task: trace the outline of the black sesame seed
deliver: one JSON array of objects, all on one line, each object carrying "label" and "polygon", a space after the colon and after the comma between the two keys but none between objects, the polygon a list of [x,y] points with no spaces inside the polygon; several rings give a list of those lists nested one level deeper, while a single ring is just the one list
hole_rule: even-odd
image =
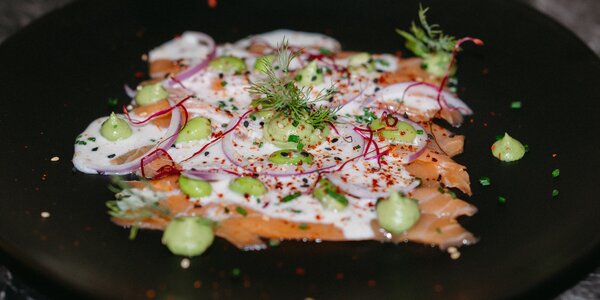
[{"label": "black sesame seed", "polygon": [[380,90],[380,87],[377,87],[373,90],[376,92]]},{"label": "black sesame seed", "polygon": [[304,151],[300,152],[301,155],[305,157],[308,157],[309,155],[309,153]]},{"label": "black sesame seed", "polygon": [[327,147],[323,148],[328,151],[331,151],[333,149],[331,148]]},{"label": "black sesame seed", "polygon": [[243,125],[245,125],[243,126],[247,128],[249,126],[249,122],[248,121],[244,121]]},{"label": "black sesame seed", "polygon": [[90,150],[94,152],[98,150],[98,147],[95,147]]},{"label": "black sesame seed", "polygon": [[286,152],[280,152],[280,155],[284,157],[287,157],[288,155],[288,153]]},{"label": "black sesame seed", "polygon": [[309,182],[308,181],[308,179],[306,178],[302,178],[302,181],[305,183]]},{"label": "black sesame seed", "polygon": [[115,154],[111,154],[107,156],[107,158],[111,159],[115,157],[117,155]]},{"label": "black sesame seed", "polygon": [[335,139],[331,139],[333,140],[330,142],[335,143],[340,139],[337,138],[333,138]]},{"label": "black sesame seed", "polygon": [[203,153],[205,154],[203,155],[208,156],[210,154],[209,151],[207,151]]},{"label": "black sesame seed", "polygon": [[341,161],[342,159],[339,157],[335,157],[333,158],[337,161]]}]

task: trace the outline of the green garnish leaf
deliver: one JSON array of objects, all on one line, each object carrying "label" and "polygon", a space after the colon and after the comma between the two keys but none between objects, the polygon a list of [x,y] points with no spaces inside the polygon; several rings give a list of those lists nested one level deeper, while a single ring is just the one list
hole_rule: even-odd
[{"label": "green garnish leaf", "polygon": [[559,194],[559,190],[557,189],[553,189],[552,194],[551,192],[552,197],[557,197]]},{"label": "green garnish leaf", "polygon": [[309,227],[310,226],[306,223],[300,223],[298,227],[299,229],[304,230],[308,229]]},{"label": "green garnish leaf", "polygon": [[377,119],[377,115],[376,117],[375,113],[371,112],[369,108],[363,108],[363,115],[356,115],[355,118],[355,122],[361,124],[363,123],[368,124],[372,122],[373,120]]},{"label": "green garnish leaf", "polygon": [[479,178],[479,181],[482,186],[487,186],[491,185],[491,181],[489,177],[485,176],[483,176]]},{"label": "green garnish leaf", "polygon": [[512,101],[510,107],[513,109],[519,109],[523,106],[522,105],[521,101]]},{"label": "green garnish leaf", "polygon": [[242,207],[238,206],[236,208],[236,212],[243,216],[246,216],[247,215],[247,211]]},{"label": "green garnish leaf", "polygon": [[289,142],[298,143],[300,139],[301,138],[297,135],[289,135],[287,141]]},{"label": "green garnish leaf", "polygon": [[451,53],[457,41],[455,37],[443,34],[443,32],[439,29],[439,25],[435,24],[430,25],[427,21],[426,14],[429,8],[423,8],[420,4],[418,13],[419,21],[421,26],[417,26],[413,21],[409,32],[398,29],[395,31],[406,39],[406,47],[417,56],[422,57],[432,54],[441,53]]},{"label": "green garnish leaf", "polygon": [[555,178],[559,177],[560,173],[560,169],[556,168],[558,169],[554,169],[551,174],[552,174],[552,177]]},{"label": "green garnish leaf", "polygon": [[326,191],[327,194],[337,201],[345,206],[348,205],[348,200],[343,195],[338,193],[331,189],[327,188]]},{"label": "green garnish leaf", "polygon": [[304,146],[302,143],[298,143],[297,145],[297,149],[298,151],[302,151],[302,150]]},{"label": "green garnish leaf", "polygon": [[281,201],[284,202],[288,202],[293,200],[301,196],[301,194],[300,192],[296,192],[296,193],[291,194],[284,197]]},{"label": "green garnish leaf", "polygon": [[498,202],[501,204],[505,204],[506,202],[506,198],[502,196],[498,196]]}]

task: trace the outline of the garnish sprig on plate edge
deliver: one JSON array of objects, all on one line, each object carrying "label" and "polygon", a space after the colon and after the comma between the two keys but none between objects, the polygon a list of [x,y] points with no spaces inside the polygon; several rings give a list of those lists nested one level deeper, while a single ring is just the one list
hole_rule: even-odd
[{"label": "garnish sprig on plate edge", "polygon": [[292,60],[300,55],[302,51],[290,52],[287,42],[284,38],[275,54],[275,58],[272,63],[266,64],[265,68],[259,70],[267,77],[260,81],[251,83],[249,90],[250,94],[257,97],[253,102],[253,106],[260,110],[270,110],[276,113],[287,115],[292,119],[299,122],[305,122],[318,129],[322,129],[329,124],[336,120],[336,114],[339,108],[333,108],[326,106],[317,106],[316,103],[328,100],[335,95],[337,91],[333,85],[320,91],[315,97],[311,98],[313,87],[298,86],[290,73],[289,67]]},{"label": "garnish sprig on plate edge", "polygon": [[[454,37],[443,33],[438,24],[429,24],[427,20],[426,14],[429,8],[423,8],[420,4],[418,13],[420,26],[413,22],[410,29],[410,32],[399,29],[395,31],[406,39],[406,47],[417,56],[423,58],[423,63],[422,67],[430,74],[436,77],[443,77],[450,64],[453,50],[458,40]],[[456,71],[453,68],[451,75]]]}]

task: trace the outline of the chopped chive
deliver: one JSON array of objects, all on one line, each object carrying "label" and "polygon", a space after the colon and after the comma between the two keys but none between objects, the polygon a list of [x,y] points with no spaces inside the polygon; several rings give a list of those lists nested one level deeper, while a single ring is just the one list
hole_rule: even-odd
[{"label": "chopped chive", "polygon": [[557,197],[559,194],[559,190],[557,189],[553,189],[552,194],[551,192],[552,197]]},{"label": "chopped chive", "polygon": [[283,198],[282,197],[282,202],[288,202],[293,200],[301,196],[301,193],[297,192],[286,196]]},{"label": "chopped chive", "polygon": [[359,149],[362,147],[359,145],[357,145],[352,148],[355,150]]},{"label": "chopped chive", "polygon": [[510,107],[513,109],[519,109],[523,106],[522,105],[521,101],[512,101]]},{"label": "chopped chive", "polygon": [[238,107],[234,105],[232,105],[232,110],[237,111],[238,109]]},{"label": "chopped chive", "polygon": [[231,272],[231,275],[234,277],[239,277],[241,274],[241,270],[238,268],[233,268]]},{"label": "chopped chive", "polygon": [[485,176],[481,176],[479,179],[480,184],[483,186],[487,186],[491,185],[491,181],[489,177]]},{"label": "chopped chive", "polygon": [[130,230],[129,239],[130,240],[134,240],[136,238],[139,227],[137,226],[132,226]]},{"label": "chopped chive", "polygon": [[331,53],[331,51],[329,49],[322,47],[319,49],[319,53],[325,55],[330,55]]},{"label": "chopped chive", "polygon": [[237,211],[240,215],[245,216],[247,215],[247,211],[243,208],[239,206],[236,207],[236,213]]},{"label": "chopped chive", "polygon": [[297,127],[299,124],[300,123],[296,120],[293,120],[292,122],[292,126]]},{"label": "chopped chive", "polygon": [[529,145],[528,144],[524,144],[524,146],[525,152],[529,152],[530,148],[529,150]]},{"label": "chopped chive", "polygon": [[555,178],[559,177],[560,173],[560,171],[557,167],[557,169],[554,169],[551,174],[552,174],[552,177]]},{"label": "chopped chive", "polygon": [[256,116],[254,115],[250,115],[250,119],[254,121],[256,121]]},{"label": "chopped chive", "polygon": [[221,83],[220,83],[222,87],[225,87],[228,83],[225,81],[221,81]]},{"label": "chopped chive", "polygon": [[416,130],[416,133],[419,134],[423,134],[424,132],[425,131],[418,129],[420,130]]},{"label": "chopped chive", "polygon": [[302,143],[298,143],[297,146],[297,150],[300,151],[302,150],[304,145]]},{"label": "chopped chive", "polygon": [[223,101],[219,101],[218,107],[221,108],[221,109],[226,107],[228,105]]},{"label": "chopped chive", "polygon": [[94,137],[90,137],[86,139],[93,142],[97,141],[96,140],[96,138]]},{"label": "chopped chive", "polygon": [[306,223],[300,223],[298,227],[299,229],[304,230],[308,229],[309,227],[310,226]]},{"label": "chopped chive", "polygon": [[262,147],[264,143],[262,142],[260,142],[258,146],[260,149]]},{"label": "chopped chive", "polygon": [[269,246],[272,247],[276,247],[280,245],[280,240],[276,239],[270,239],[269,242]]},{"label": "chopped chive", "polygon": [[448,190],[447,192],[452,198],[456,198],[457,196],[455,192],[451,190]]},{"label": "chopped chive", "polygon": [[444,189],[441,187],[439,187],[438,189],[438,193],[439,192],[443,194],[444,193]]},{"label": "chopped chive", "polygon": [[348,200],[342,195],[330,189],[326,189],[326,193],[330,196],[335,200],[341,204],[345,206],[348,205]]},{"label": "chopped chive", "polygon": [[289,135],[287,141],[289,142],[298,143],[300,139],[301,138],[297,135]]},{"label": "chopped chive", "polygon": [[506,202],[506,198],[502,196],[498,196],[498,202],[501,204],[505,204]]},{"label": "chopped chive", "polygon": [[116,98],[108,98],[108,105],[112,107],[116,106],[118,103],[118,99]]}]

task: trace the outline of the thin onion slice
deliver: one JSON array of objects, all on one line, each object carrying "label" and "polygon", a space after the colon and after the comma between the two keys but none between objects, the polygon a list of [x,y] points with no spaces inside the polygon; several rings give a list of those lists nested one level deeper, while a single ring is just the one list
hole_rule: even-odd
[{"label": "thin onion slice", "polygon": [[[172,146],[176,139],[181,125],[181,114],[179,106],[176,106],[172,111],[170,124],[164,136],[164,140],[160,141],[151,148],[143,155],[131,161],[122,164],[110,166],[91,166],[92,169],[96,170],[99,174],[112,175],[122,175],[132,173],[141,168],[141,162],[143,158],[146,165],[155,159],[160,156],[157,150],[161,149],[166,151]],[[173,103],[169,102],[172,106]]]},{"label": "thin onion slice", "polygon": [[166,83],[168,87],[174,87],[182,84],[181,82],[193,76],[193,75],[206,68],[211,60],[215,58],[217,46],[215,42],[212,37],[204,33],[200,32],[186,32],[186,34],[195,36],[199,43],[203,42],[209,47],[209,51],[206,57],[202,59],[199,63],[184,70],[180,72],[176,75],[168,79]]}]

